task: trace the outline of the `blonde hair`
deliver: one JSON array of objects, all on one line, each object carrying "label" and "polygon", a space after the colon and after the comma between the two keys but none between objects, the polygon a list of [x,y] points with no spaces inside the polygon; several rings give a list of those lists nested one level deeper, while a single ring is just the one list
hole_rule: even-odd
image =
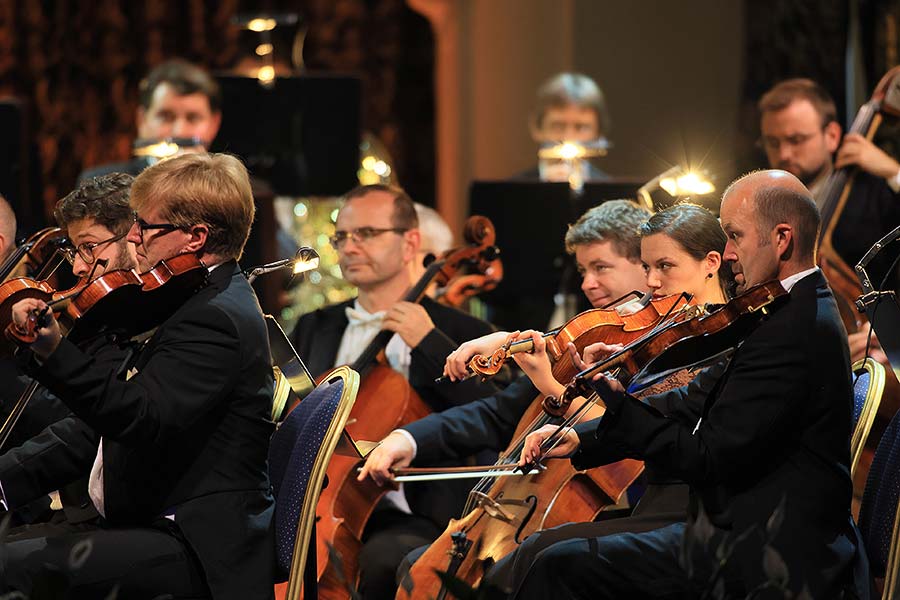
[{"label": "blonde hair", "polygon": [[131,204],[136,212],[150,206],[159,207],[162,217],[174,224],[186,228],[200,224],[206,225],[209,229],[204,251],[225,258],[240,258],[254,219],[255,207],[247,170],[237,157],[226,154],[186,154],[156,164],[143,171],[132,183]]}]

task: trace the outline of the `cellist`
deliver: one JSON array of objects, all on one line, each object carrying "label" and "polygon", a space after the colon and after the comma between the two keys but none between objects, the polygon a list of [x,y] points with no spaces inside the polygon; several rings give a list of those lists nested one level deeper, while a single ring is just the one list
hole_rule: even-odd
[{"label": "cellist", "polygon": [[[726,297],[726,285],[720,276],[725,238],[713,214],[695,205],[676,205],[653,216],[630,201],[610,201],[588,211],[567,231],[566,246],[574,255],[583,277],[582,289],[595,307],[601,307],[635,289],[649,289],[656,297],[688,292],[700,303],[722,303]],[[432,464],[446,455],[457,456],[486,447],[504,448],[510,438],[522,414],[537,394],[557,395],[562,387],[550,374],[543,338],[534,334],[535,353],[514,355],[526,374],[498,395],[411,424],[387,438],[371,455],[365,472],[380,482],[389,478],[388,467],[408,465],[415,458],[419,464]],[[538,550],[557,540],[573,536],[604,535],[618,531],[643,531],[685,519],[688,492],[684,484],[651,477],[646,499],[638,505],[634,517],[559,527],[530,535],[515,553],[503,559],[488,572],[487,581],[501,589],[512,589]],[[495,335],[465,343],[448,360],[447,370],[455,377],[460,375],[472,353],[487,351],[499,336]]]},{"label": "cellist", "polygon": [[[855,166],[859,169],[843,212],[834,232],[833,243],[838,254],[852,268],[872,245],[900,222],[900,163],[861,135],[852,133],[842,137],[834,100],[820,84],[808,79],[790,79],[779,82],[764,94],[758,102],[761,135],[760,144],[767,156],[769,167],[782,169],[795,175],[807,186],[821,209],[823,186],[835,168]],[[868,324],[849,336],[852,362],[861,358],[865,352],[868,335]],[[882,363],[887,359],[879,347],[871,353]]]},{"label": "cellist", "polygon": [[[347,192],[336,220],[336,229],[331,241],[338,254],[342,276],[358,289],[358,298],[309,313],[301,318],[292,334],[292,342],[315,378],[336,366],[352,363],[381,329],[397,333],[387,345],[385,353],[390,366],[404,375],[413,388],[432,410],[439,411],[496,391],[496,387],[472,381],[462,388],[435,384],[448,354],[456,348],[459,341],[481,336],[494,330],[489,324],[455,309],[441,305],[427,297],[419,303],[401,301],[413,284],[408,266],[416,256],[421,242],[418,219],[412,200],[402,189],[384,185],[366,185]],[[393,598],[395,589],[394,574],[401,559],[410,549],[430,542],[439,535],[445,522],[459,511],[465,500],[467,487],[459,482],[440,482],[392,492],[378,506],[366,526],[359,562],[361,568],[359,590],[364,599]],[[389,402],[390,398],[375,398],[364,402]],[[365,401],[358,397],[357,407]]]}]

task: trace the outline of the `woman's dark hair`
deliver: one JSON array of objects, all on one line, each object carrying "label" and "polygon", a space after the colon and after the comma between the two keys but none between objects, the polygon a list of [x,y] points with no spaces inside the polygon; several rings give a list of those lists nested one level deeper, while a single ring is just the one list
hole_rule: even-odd
[{"label": "woman's dark hair", "polygon": [[[639,234],[641,238],[662,232],[675,241],[695,260],[703,260],[711,250],[723,255],[727,238],[717,218],[707,209],[701,206],[688,203],[680,203],[657,212],[639,227]],[[730,264],[722,260],[718,272],[720,284],[726,298],[733,296],[733,275]]]}]

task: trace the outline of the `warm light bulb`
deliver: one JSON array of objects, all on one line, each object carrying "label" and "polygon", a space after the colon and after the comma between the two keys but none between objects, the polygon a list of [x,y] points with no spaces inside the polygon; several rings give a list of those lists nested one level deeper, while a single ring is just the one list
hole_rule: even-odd
[{"label": "warm light bulb", "polygon": [[258,45],[255,50],[256,54],[260,56],[265,56],[273,52],[273,44],[269,43],[264,43]]},{"label": "warm light bulb", "polygon": [[263,66],[258,70],[257,75],[258,80],[265,83],[270,82],[274,80],[275,74],[274,67],[270,66]]},{"label": "warm light bulb", "polygon": [[276,22],[275,19],[255,18],[248,22],[247,27],[250,30],[257,32],[261,32],[273,30],[276,26]]}]

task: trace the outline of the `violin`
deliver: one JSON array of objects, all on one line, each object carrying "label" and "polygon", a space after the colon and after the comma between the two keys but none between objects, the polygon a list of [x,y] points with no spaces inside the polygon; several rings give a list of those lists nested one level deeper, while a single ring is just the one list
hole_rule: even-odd
[{"label": "violin", "polygon": [[[610,344],[626,343],[634,339],[635,333],[643,331],[658,324],[660,319],[685,306],[690,299],[682,294],[652,299],[638,310],[629,314],[623,314],[618,308],[607,308],[593,309],[580,313],[559,328],[543,334],[546,343],[546,351],[555,368],[554,375],[558,380],[571,366],[566,350],[569,344],[578,340],[582,348],[586,346],[600,341]],[[496,375],[507,361],[516,353],[533,351],[533,342],[531,338],[505,343],[489,356],[477,354],[468,361],[469,370],[485,379]],[[560,377],[556,377],[558,370]]]},{"label": "violin", "polygon": [[14,249],[12,253],[0,264],[0,282],[5,282],[11,278],[29,276],[39,280],[48,279],[65,258],[59,250],[69,245],[69,241],[62,230],[57,227],[43,229],[35,233]]},{"label": "violin", "polygon": [[[832,236],[846,204],[858,167],[845,167],[834,170],[824,185],[822,195],[823,201],[821,213],[822,223],[818,242],[817,261],[833,291],[838,305],[840,315],[848,333],[855,333],[865,322],[865,317],[854,308],[854,302],[863,292],[856,274],[836,252],[832,243]],[[869,101],[860,108],[848,132],[857,133],[871,140],[882,121],[882,113],[900,117],[900,65],[892,69],[882,77]]]},{"label": "violin", "polygon": [[[446,530],[413,565],[409,573],[412,583],[412,592],[402,585],[397,597],[445,599],[448,593],[435,573],[447,572],[473,586],[478,585],[486,569],[511,552],[532,532],[569,522],[592,520],[603,507],[616,501],[614,477],[633,472],[639,461],[627,460],[584,472],[576,472],[568,461],[554,461],[546,466],[530,465],[520,469],[518,462],[527,434],[568,414],[573,399],[581,395],[588,399],[562,422],[559,432],[582,419],[595,417],[603,413],[588,382],[595,373],[615,369],[619,378],[644,388],[675,371],[710,360],[735,346],[777,299],[787,294],[776,280],[753,288],[739,298],[711,311],[699,306],[689,306],[674,312],[652,329],[640,332],[629,344],[597,365],[579,373],[572,372],[571,382],[561,398],[548,398],[535,404],[543,407],[543,414],[529,423],[531,411],[523,418],[511,444],[484,479],[473,490],[466,512],[461,519],[451,521]],[[546,441],[545,452],[559,439],[557,434]],[[497,478],[515,471],[527,476]],[[606,492],[606,502],[597,502]]]},{"label": "violin", "polygon": [[32,315],[25,329],[16,328],[11,322],[11,308],[18,301],[27,298],[37,298],[47,303],[49,308],[56,308],[61,327],[73,342],[78,342],[102,329],[117,330],[130,337],[153,329],[167,318],[204,283],[208,272],[203,262],[194,254],[183,254],[163,261],[145,273],[139,273],[134,269],[109,271],[94,279],[80,282],[72,288],[63,292],[57,292],[45,281],[35,281],[28,278],[16,278],[0,284],[0,329],[17,342],[25,344],[33,342],[41,315]]},{"label": "violin", "polygon": [[[355,587],[359,573],[358,557],[362,544],[362,534],[369,517],[386,490],[369,481],[363,484],[355,480],[358,457],[334,455],[327,468],[328,486],[322,491],[317,506],[316,544],[318,592],[321,597],[348,597],[347,586]],[[379,440],[398,427],[423,417],[431,412],[403,375],[382,362],[383,350],[395,333],[382,329],[350,367],[361,374],[361,384],[346,429],[353,439]],[[463,267],[483,273],[500,252],[495,246],[496,233],[490,220],[481,216],[472,216],[467,221],[464,234],[467,245],[449,251],[428,265],[425,272],[405,297],[406,302],[420,302],[432,281],[445,286]],[[333,559],[340,556],[339,564]]]},{"label": "violin", "polygon": [[[94,279],[82,281],[70,290],[58,292],[44,281],[34,281],[27,278],[16,278],[0,284],[0,327],[7,338],[20,345],[33,343],[48,311],[57,308],[60,326],[67,338],[76,343],[106,328],[131,336],[149,331],[163,322],[205,282],[208,272],[203,262],[194,254],[182,254],[161,262],[143,275],[132,269],[110,271]],[[4,446],[21,415],[40,386],[36,381],[32,381],[14,405],[0,429],[0,449]],[[24,298],[39,298],[48,304],[46,310],[31,314],[24,328],[16,327],[11,320],[11,307]]]}]

